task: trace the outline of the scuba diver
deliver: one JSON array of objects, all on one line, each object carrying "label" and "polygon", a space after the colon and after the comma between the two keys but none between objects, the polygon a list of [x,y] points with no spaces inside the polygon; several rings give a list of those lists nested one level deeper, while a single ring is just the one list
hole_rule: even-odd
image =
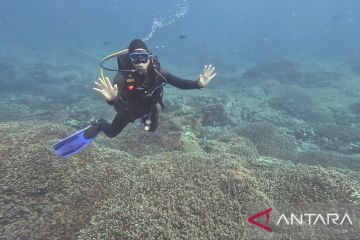
[{"label": "scuba diver", "polygon": [[[111,124],[101,118],[85,128],[66,138],[53,145],[57,155],[66,158],[80,151],[91,143],[98,133],[103,132],[107,137],[112,138],[116,136],[131,122],[139,118],[144,125],[145,131],[154,132],[159,124],[159,111],[165,107],[162,100],[163,94],[163,88],[167,83],[181,89],[200,89],[208,85],[211,80],[216,76],[215,67],[205,65],[203,72],[196,81],[182,79],[171,74],[162,68],[156,56],[150,53],[144,41],[136,39],[129,44],[128,48],[122,51],[108,56],[101,63],[101,76],[95,84],[94,90],[100,92],[105,98],[107,103],[115,108],[117,113]],[[117,57],[118,69],[114,70],[103,67],[104,62],[114,57]],[[112,85],[108,77],[103,75],[103,69],[117,71]]]}]

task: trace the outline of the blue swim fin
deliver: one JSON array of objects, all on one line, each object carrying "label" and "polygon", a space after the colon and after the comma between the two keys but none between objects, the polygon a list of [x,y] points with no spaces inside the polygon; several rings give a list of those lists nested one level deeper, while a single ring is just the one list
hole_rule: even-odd
[{"label": "blue swim fin", "polygon": [[95,137],[94,138],[90,138],[88,139],[84,137],[84,133],[87,129],[91,127],[91,125],[90,125],[85,128],[66,138],[58,142],[52,146],[54,149],[57,155],[64,158],[67,158],[79,152],[91,143]]}]

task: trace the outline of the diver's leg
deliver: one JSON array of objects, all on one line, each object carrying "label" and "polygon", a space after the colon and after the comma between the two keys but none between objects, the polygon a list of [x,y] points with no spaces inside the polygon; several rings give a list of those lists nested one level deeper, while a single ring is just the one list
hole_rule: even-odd
[{"label": "diver's leg", "polygon": [[151,116],[150,121],[151,119],[151,126],[149,130],[150,132],[154,132],[157,128],[159,124],[159,115],[161,107],[159,103],[156,103],[150,115]]},{"label": "diver's leg", "polygon": [[121,115],[117,114],[113,120],[111,124],[109,124],[106,120],[102,119],[102,118],[97,121],[87,130],[86,130],[84,134],[85,138],[92,138],[96,136],[99,132],[103,131],[107,136],[107,137],[112,138],[118,135],[130,121],[126,118],[122,117]]},{"label": "diver's leg", "polygon": [[102,122],[101,126],[102,130],[107,136],[107,137],[112,138],[118,135],[127,125],[127,124],[131,121],[126,118],[121,116],[122,115],[117,114],[113,120],[111,124],[107,123],[106,121]]}]

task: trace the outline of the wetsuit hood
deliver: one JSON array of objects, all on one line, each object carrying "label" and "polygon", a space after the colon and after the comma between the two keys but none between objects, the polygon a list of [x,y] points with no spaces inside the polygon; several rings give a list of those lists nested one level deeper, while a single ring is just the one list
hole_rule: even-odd
[{"label": "wetsuit hood", "polygon": [[133,53],[135,49],[141,48],[146,50],[147,52],[148,50],[148,49],[145,43],[145,42],[140,39],[135,39],[132,41],[131,42],[128,47],[129,51],[129,53]]}]

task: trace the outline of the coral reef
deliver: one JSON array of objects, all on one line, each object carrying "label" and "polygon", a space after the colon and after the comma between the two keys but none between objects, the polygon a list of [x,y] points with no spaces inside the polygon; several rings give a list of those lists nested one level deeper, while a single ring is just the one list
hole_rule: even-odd
[{"label": "coral reef", "polygon": [[324,149],[331,150],[343,153],[349,154],[353,154],[360,153],[360,131],[358,127],[344,126],[332,124],[324,124],[314,129],[316,137],[314,141],[317,145]]},{"label": "coral reef", "polygon": [[[359,179],[358,173],[354,172],[348,177],[335,171],[302,165],[294,165],[287,161],[265,158],[260,159],[252,143],[242,138],[234,138],[222,143],[208,142],[201,142],[200,145],[212,154],[172,151],[134,157],[125,152],[101,147],[101,138],[89,148],[67,160],[56,158],[49,145],[73,130],[52,124],[29,122],[15,122],[13,123],[0,123],[0,199],[0,235],[7,239],[48,239],[52,238],[81,239],[197,239],[205,238],[216,239],[248,239],[255,234],[253,226],[246,223],[246,218],[259,210],[270,206],[275,207],[285,203],[318,202],[344,202],[353,204],[358,193]],[[268,125],[261,131],[271,137],[275,133]],[[292,233],[274,233],[276,238],[290,238]]]},{"label": "coral reef", "polygon": [[202,140],[200,144],[204,150],[208,153],[217,154],[226,153],[233,154],[239,156],[241,156],[243,160],[250,161],[255,161],[259,156],[259,155],[254,144],[249,140],[245,138],[239,137],[233,137],[229,139],[224,139],[224,141],[208,140]]},{"label": "coral reef", "polygon": [[[113,184],[115,195],[106,201],[96,215],[94,215],[89,226],[81,231],[80,239],[108,238],[125,239],[197,239],[205,237],[216,239],[234,239],[243,237],[246,231],[241,224],[243,220],[239,217],[239,213],[246,212],[246,205],[253,201],[266,203],[266,199],[255,190],[256,183],[243,168],[233,168],[236,161],[235,156],[209,156],[190,154],[169,154],[155,155],[144,160],[136,170],[133,176],[128,176],[121,181]],[[118,191],[121,187],[122,191]]]},{"label": "coral reef", "polygon": [[257,178],[259,189],[270,199],[272,199],[275,205],[289,204],[294,203],[325,202],[348,203],[354,201],[353,193],[357,192],[359,182],[344,175],[331,170],[327,170],[322,168],[303,165],[293,165],[287,161],[283,161],[276,159],[264,158],[265,161],[249,162],[245,167],[250,170],[251,175]]},{"label": "coral reef", "polygon": [[247,79],[254,81],[260,81],[266,79],[273,79],[277,80],[281,82],[298,82],[302,78],[302,74],[298,68],[298,63],[288,60],[282,60],[278,61],[260,64],[254,67],[249,69],[243,73],[242,78]]},{"label": "coral reef", "polygon": [[[0,141],[0,186],[0,200],[1,204],[0,225],[0,235],[6,239],[28,239],[73,238],[85,222],[89,221],[89,217],[96,208],[96,203],[105,197],[106,186],[104,177],[112,171],[109,164],[111,160],[102,154],[85,151],[70,161],[63,161],[56,159],[49,145],[56,138],[63,137],[66,130],[61,127],[43,123],[25,122],[21,123],[1,124],[0,131],[2,137]],[[103,161],[107,164],[102,167],[98,164]],[[126,159],[126,154],[122,154],[121,158]],[[100,162],[95,163],[94,159]]]},{"label": "coral reef", "polygon": [[280,61],[267,62],[248,69],[243,73],[242,78],[242,82],[250,80],[252,84],[257,83],[264,81],[274,80],[280,83],[285,84],[297,84],[305,87],[326,86],[333,82],[337,81],[340,78],[340,74],[338,72],[331,70],[331,71],[315,63],[302,63],[294,61],[288,60],[278,60]]},{"label": "coral reef", "polygon": [[[160,126],[154,133],[146,133],[139,121],[128,125],[118,137],[109,140],[101,133],[92,145],[80,153],[66,160],[55,157],[50,145],[80,128],[89,121],[100,116],[110,120],[114,115],[114,109],[105,107],[102,97],[90,92],[91,76],[80,68],[41,63],[23,67],[20,75],[14,61],[1,58],[0,63],[5,67],[0,70],[6,78],[1,90],[0,153],[0,238],[9,239],[257,239],[325,239],[324,235],[316,238],[314,229],[286,231],[274,226],[272,235],[263,235],[261,229],[247,223],[246,218],[261,210],[274,207],[272,218],[281,210],[299,205],[320,203],[329,206],[348,204],[349,209],[359,209],[360,175],[359,155],[360,147],[358,92],[356,75],[352,73],[344,79],[333,66],[282,60],[258,65],[247,70],[235,68],[233,75],[219,76],[215,87],[196,92],[171,90],[164,102],[167,107],[160,115]],[[33,85],[27,89],[15,87],[26,81]],[[351,235],[347,234],[336,238],[341,239]]]},{"label": "coral reef", "polygon": [[328,110],[320,107],[315,104],[311,97],[303,93],[299,92],[294,92],[290,91],[292,92],[287,92],[279,95],[270,99],[269,104],[271,107],[293,117],[300,118],[312,123],[316,123],[333,122],[334,120],[332,113]]},{"label": "coral reef", "polygon": [[225,98],[209,97],[198,96],[194,96],[189,99],[187,105],[193,107],[193,111],[201,118],[201,124],[204,126],[211,126],[216,127],[221,126],[223,127],[229,125],[234,125],[234,124],[227,114],[225,107],[226,103],[227,103]]},{"label": "coral reef", "polygon": [[350,156],[334,152],[322,150],[309,150],[301,152],[295,154],[294,158],[290,159],[295,163],[299,163],[309,165],[316,165],[324,167],[332,167],[346,169],[360,172],[360,158],[356,156]]},{"label": "coral reef", "polygon": [[314,103],[311,99],[311,97],[299,92],[292,92],[288,93],[285,93],[271,99],[269,103],[271,107],[277,110],[283,111],[287,114],[294,117],[302,116],[309,112],[312,112],[311,109],[314,105]]},{"label": "coral reef", "polygon": [[208,105],[202,106],[199,112],[201,113],[202,117],[202,121],[201,123],[205,126],[218,126],[233,125],[232,121],[230,120],[225,111],[224,105],[220,104],[215,104],[211,105]]},{"label": "coral reef", "polygon": [[359,129],[355,127],[346,126],[342,126],[331,124],[325,124],[315,129],[316,134],[317,134],[321,137],[325,137],[331,139],[338,139],[349,142],[354,141],[360,141],[360,129]]},{"label": "coral reef", "polygon": [[[145,132],[142,124],[138,122],[131,124],[125,129],[122,131],[118,137],[110,140],[102,138],[102,142],[98,143],[102,146],[125,151],[133,156],[138,157],[147,156],[160,153],[172,151],[193,152],[201,152],[203,151],[197,143],[197,136],[190,131],[185,130],[189,128],[186,124],[180,125],[182,123],[177,123],[177,118],[171,120],[161,114],[159,128],[154,132]],[[183,131],[181,131],[183,127]]]},{"label": "coral reef", "polygon": [[240,135],[245,137],[251,140],[255,146],[260,155],[269,156],[281,159],[291,159],[293,155],[297,148],[296,140],[292,137],[280,133],[277,128],[269,123],[265,122],[259,122],[247,124],[239,128],[237,131]]}]

